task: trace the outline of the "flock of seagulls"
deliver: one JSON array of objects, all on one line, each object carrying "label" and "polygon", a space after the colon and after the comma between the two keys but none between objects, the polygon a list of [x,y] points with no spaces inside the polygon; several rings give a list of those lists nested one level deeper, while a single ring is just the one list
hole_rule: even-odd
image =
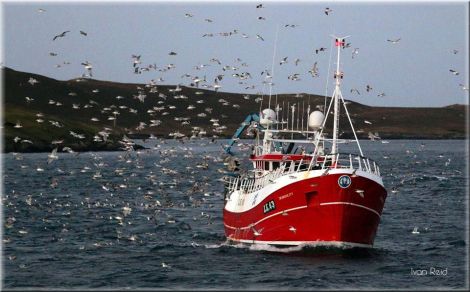
[{"label": "flock of seagulls", "polygon": [[[174,64],[170,63],[163,66],[157,66],[155,63],[142,66],[141,55],[132,55],[134,74],[140,74],[154,70],[160,72],[167,72],[175,68]],[[215,33],[206,33],[202,37],[212,37],[216,35],[225,36],[230,36],[241,35],[237,28],[231,31]],[[93,77],[91,64],[87,61],[82,63],[85,68],[85,72],[81,77]],[[293,81],[301,81],[301,72],[293,72],[287,76],[287,79]],[[235,73],[231,75],[240,79],[240,84],[246,83],[247,78],[239,78],[248,76],[248,74],[243,75]],[[194,84],[199,88],[200,82],[200,76],[193,76],[188,73],[187,74],[196,81],[190,83],[190,85]],[[399,37],[397,38],[389,38],[386,42],[396,45],[403,39]],[[314,62],[317,69],[308,71],[312,77],[318,77],[318,62]],[[209,87],[217,91],[223,86],[219,80]],[[359,48],[357,47],[351,51],[351,58],[354,59],[359,56]],[[64,37],[71,31],[67,30],[53,37],[53,40]],[[334,10],[327,6],[323,11],[326,16],[331,16]],[[238,70],[239,66],[225,65],[222,70]],[[326,51],[327,47],[321,47],[314,49],[316,55]],[[187,18],[192,19],[198,18],[192,13],[188,12],[183,15]],[[265,38],[259,34],[255,33],[255,39],[265,42]],[[253,84],[247,85],[243,88],[246,90],[255,89],[257,86]],[[265,4],[261,3],[256,5],[256,9],[262,10],[266,8]],[[293,24],[284,24],[284,28],[295,28],[299,25]],[[201,70],[208,65],[202,64],[194,67],[197,70]],[[263,84],[271,86],[275,84],[270,80],[265,80]],[[287,64],[287,57],[279,61],[279,65]],[[162,76],[154,79],[157,82],[164,82],[165,80]],[[295,58],[293,63],[297,66],[300,62],[300,58]],[[213,23],[214,21],[208,17],[203,20],[208,23]],[[455,75],[459,75],[459,72],[450,68],[450,72]],[[368,84],[365,91],[369,93],[373,88]],[[168,54],[171,56],[178,56],[177,52],[172,51]],[[468,87],[463,84],[458,85],[464,90],[468,90]],[[377,94],[377,97],[384,97],[387,95],[383,92]],[[352,43],[347,43],[342,47],[345,49],[350,47]],[[249,38],[249,34],[241,33],[242,38]],[[266,16],[258,16],[258,20],[266,20]],[[80,35],[87,36],[87,32],[80,30]],[[453,49],[453,54],[457,54],[458,50]],[[64,64],[59,64],[55,66],[59,68]],[[242,65],[249,67],[245,61]],[[354,90],[354,93],[359,95],[358,91]],[[37,12],[46,12],[42,9]]]},{"label": "flock of seagulls", "polygon": [[[126,228],[136,221],[135,213],[143,214],[146,221],[154,226],[181,224],[171,210],[206,207],[205,211],[191,219],[195,222],[203,222],[208,225],[212,224],[212,215],[206,211],[215,207],[212,199],[221,200],[224,194],[213,190],[213,185],[221,183],[210,175],[210,171],[220,174],[227,174],[225,162],[211,153],[196,153],[186,142],[189,138],[200,138],[208,135],[207,131],[211,131],[216,138],[228,128],[222,123],[226,116],[217,113],[217,109],[205,106],[204,91],[196,91],[196,99],[184,109],[177,109],[171,102],[175,99],[193,99],[181,93],[184,82],[165,91],[158,87],[165,79],[157,76],[145,84],[136,86],[136,93],[132,97],[117,95],[115,104],[100,104],[92,96],[99,93],[98,88],[89,92],[90,100],[87,104],[63,104],[51,98],[47,103],[52,107],[69,106],[79,114],[87,108],[100,108],[101,115],[89,118],[91,123],[107,120],[115,124],[121,115],[127,113],[138,116],[148,115],[149,119],[140,121],[130,132],[164,126],[160,116],[175,115],[174,120],[182,127],[189,127],[193,135],[189,137],[176,129],[169,136],[180,139],[176,145],[169,146],[167,141],[151,135],[148,139],[154,145],[148,150],[134,150],[135,142],[124,135],[119,141],[124,152],[117,155],[118,163],[111,169],[110,164],[102,155],[95,153],[80,153],[65,144],[63,139],[51,140],[53,150],[45,155],[43,161],[33,165],[29,164],[25,156],[19,153],[12,154],[19,167],[19,171],[30,169],[39,173],[46,173],[51,176],[42,183],[52,190],[67,190],[62,184],[67,177],[72,178],[79,174],[87,177],[89,183],[95,186],[104,197],[95,200],[86,193],[75,206],[67,194],[63,202],[45,199],[46,195],[19,193],[14,189],[9,189],[4,201],[7,215],[5,227],[10,230],[17,228],[19,236],[28,236],[28,228],[19,226],[14,214],[18,207],[11,200],[21,200],[21,204],[46,210],[50,213],[39,219],[46,228],[50,222],[49,215],[69,215],[79,207],[90,213],[104,207],[114,210],[109,216],[98,214],[96,218],[114,224],[117,241],[141,242],[146,235],[129,232]],[[222,88],[222,82],[228,78],[234,78],[248,90],[254,89],[254,85],[246,83],[255,73],[247,71],[248,64],[239,58],[227,65],[214,56],[207,62],[196,65],[195,71],[202,72],[207,66],[217,66],[222,71],[211,77],[203,73],[192,74],[187,73],[180,77],[191,87],[218,90]],[[147,72],[166,74],[176,68],[172,62],[164,65],[145,64],[141,54],[131,54],[129,68],[137,75]],[[158,105],[143,112],[119,103],[122,99],[134,99],[145,105],[149,99],[158,99]],[[47,124],[57,128],[67,127],[46,114],[37,112],[35,121],[38,125]],[[58,163],[64,154],[79,158],[79,168],[64,169]],[[210,130],[191,125],[192,120],[186,113],[190,111],[197,111],[197,117],[207,119]],[[135,179],[149,162],[148,155],[155,154],[157,158],[151,162],[151,170],[144,175],[144,184],[136,184]],[[110,125],[99,130],[92,139],[97,142],[106,141],[113,130]],[[82,61],[85,72],[76,82],[86,82],[86,78],[93,78],[93,65],[87,61]],[[228,107],[236,111],[241,104],[229,102],[221,95],[218,101],[219,107]],[[67,236],[71,224],[62,218],[58,240]],[[114,243],[97,241],[88,246],[80,245],[78,249],[102,248]],[[89,137],[84,134],[68,128],[68,135],[79,142]],[[265,86],[272,84],[272,72],[266,69],[259,73],[263,77]],[[301,59],[286,56],[279,60],[279,65],[289,66],[289,57],[297,67]],[[319,77],[320,69],[316,60],[308,72],[312,78]],[[134,189],[138,196],[129,200],[115,198]],[[170,193],[175,189],[184,194],[184,200],[177,201]],[[34,143],[25,137],[15,136],[14,143]],[[191,162],[176,169],[172,162],[183,159]],[[301,81],[301,73],[294,73],[288,75],[290,81]],[[198,142],[201,149],[215,143],[215,139]],[[54,36],[53,41],[66,37],[71,31],[66,30]],[[31,86],[42,86],[37,79],[30,77],[26,82]],[[31,108],[37,100],[27,95],[24,100]],[[18,120],[12,128],[20,130],[27,124]],[[370,140],[380,140],[379,133],[368,132]],[[352,59],[359,57],[359,48],[353,48]],[[166,262],[161,262],[162,269],[171,269],[172,265]],[[220,34],[224,36],[236,35],[239,31],[231,31]],[[314,50],[315,55],[326,51],[325,46]],[[327,7],[323,11],[328,17],[334,11]],[[386,40],[393,44],[398,44],[402,38]],[[360,95],[360,91],[353,87],[349,93]],[[355,193],[364,198],[364,190],[357,189]],[[296,234],[297,228],[289,225],[289,231]],[[168,54],[172,58],[179,54],[171,50]],[[367,83],[365,91],[370,92],[374,89]],[[5,236],[3,243],[8,244],[12,238]],[[186,13],[184,17],[194,19],[194,14]],[[285,24],[285,28],[294,28],[299,25]],[[15,255],[9,255],[10,262],[17,260]],[[256,9],[265,9],[264,4],[257,4]],[[185,222],[184,229],[191,230],[191,225]],[[460,75],[453,69],[449,70],[454,76]],[[262,230],[254,230],[256,236],[261,235]],[[257,40],[264,41],[262,36],[255,34]],[[205,22],[212,23],[213,19],[205,18]],[[88,32],[80,31],[80,35],[87,36]],[[38,13],[46,13],[45,9],[38,9]],[[464,91],[469,87],[459,83]],[[73,92],[69,92],[70,98],[77,95]],[[57,53],[50,53],[50,57],[56,57]],[[365,124],[373,125],[370,121],[364,120]],[[387,96],[382,92],[377,95],[381,97]],[[416,227],[413,234],[420,234]],[[247,94],[244,100],[253,98]],[[242,143],[238,143],[242,147],[247,147]],[[399,192],[396,188],[392,193]],[[459,53],[454,49],[453,54]]]},{"label": "flock of seagulls", "polygon": [[[219,58],[213,57],[207,62],[196,64],[193,69],[201,72],[195,74],[191,72],[185,73],[180,77],[184,80],[166,93],[162,92],[157,87],[167,79],[163,75],[171,73],[177,66],[172,62],[162,65],[158,65],[152,62],[145,64],[141,54],[131,54],[132,71],[136,74],[143,74],[147,72],[156,72],[162,75],[151,79],[145,86],[148,91],[137,85],[137,93],[132,97],[144,104],[150,95],[157,95],[161,99],[158,106],[146,112],[155,117],[159,115],[169,115],[171,111],[176,109],[174,105],[169,104],[169,99],[172,94],[174,99],[188,99],[189,97],[179,93],[182,85],[198,88],[211,89],[217,92],[222,88],[225,81],[230,78],[234,79],[247,90],[256,89],[259,85],[248,83],[252,82],[254,73],[248,71],[249,64],[238,57],[234,63],[223,64]],[[114,126],[124,110],[136,115],[141,114],[134,108],[119,108],[115,105],[103,108],[102,113],[108,115],[105,119],[112,121]],[[186,111],[200,111],[196,116],[202,118],[210,117],[212,109],[206,108],[200,112],[205,99],[201,98],[186,107]],[[292,63],[289,68],[298,67],[302,59],[284,55],[278,62],[279,66],[285,67]],[[92,63],[87,60],[80,63],[85,71],[77,81],[83,81],[94,76],[93,72],[94,68]],[[147,128],[162,125],[161,119],[153,118],[149,121],[140,121],[135,130],[139,131]],[[274,86],[271,70],[266,69],[258,75],[264,77],[263,85]],[[313,65],[307,72],[312,79],[320,76],[319,62],[315,60]],[[303,72],[298,71],[287,74],[287,80],[292,81],[302,81]],[[215,66],[222,71],[211,78],[204,69]],[[72,104],[73,110],[78,110],[96,106],[91,103],[83,105]],[[225,126],[219,124],[220,118],[214,124],[220,126],[215,128],[213,134],[222,134]],[[53,37],[53,41],[66,37],[72,30],[66,30]],[[239,31],[235,29],[228,32],[218,33],[223,36],[240,35]],[[240,108],[239,104],[230,104],[221,98],[220,104],[224,106],[231,106],[235,109]],[[314,56],[327,51],[326,47],[322,46],[314,49]],[[351,59],[359,57],[359,48],[355,47],[351,52]],[[386,39],[390,43],[396,45],[401,41],[401,37]],[[362,95],[360,88],[350,88],[350,94]],[[197,19],[198,17],[188,11],[183,16],[190,19]],[[366,84],[364,89],[367,94],[374,91],[372,85]],[[181,126],[187,126],[191,124],[191,120],[186,118],[181,120]],[[26,103],[32,105],[36,102],[34,98],[25,96]],[[325,16],[331,16],[333,10],[327,6],[324,10]],[[38,81],[32,77],[27,82],[33,86],[37,86]],[[375,96],[382,98],[388,96],[385,92],[378,91]],[[62,103],[50,99],[49,104],[62,107]],[[177,51],[171,51],[167,54],[173,58],[179,55]],[[96,116],[90,119],[91,122],[98,122],[104,119]],[[297,28],[297,24],[285,24],[284,28]],[[255,8],[261,10],[265,8],[265,4],[257,4]],[[57,121],[50,120],[51,125],[62,127]],[[448,70],[455,76],[459,76],[459,72],[453,69]],[[458,83],[462,90],[468,91],[468,86]],[[255,34],[257,39],[261,41],[266,40],[259,34]],[[211,18],[203,18],[206,23],[214,23]],[[351,48],[351,42],[343,45],[343,49]],[[44,117],[38,117],[37,123],[44,123]],[[87,32],[79,30],[80,35],[87,37]],[[15,127],[19,130],[22,126],[19,120]],[[83,139],[81,134],[71,135],[76,138]],[[194,127],[193,132],[206,132]],[[50,57],[57,57],[57,53],[50,52]],[[45,13],[45,9],[38,9],[38,13]],[[122,100],[124,96],[117,96],[115,100]],[[458,50],[453,49],[452,54],[458,54]],[[241,37],[248,38],[247,34],[243,33]],[[98,135],[97,141],[101,140],[102,135]],[[173,136],[182,135],[175,132]],[[258,19],[266,19],[263,15]],[[214,34],[208,32],[207,36]],[[106,129],[104,133],[110,133]],[[259,98],[254,101],[260,102]],[[263,93],[259,90],[258,94]],[[70,92],[71,96],[75,93]]]},{"label": "flock of seagulls", "polygon": [[[5,219],[3,242],[4,246],[20,237],[25,238],[34,235],[33,228],[40,228],[42,234],[53,237],[52,245],[70,241],[76,236],[86,240],[80,240],[78,245],[74,245],[77,253],[125,244],[153,244],[159,237],[157,232],[166,232],[176,228],[191,238],[212,226],[214,215],[219,213],[219,206],[223,201],[223,194],[218,191],[221,181],[214,179],[213,174],[227,174],[223,159],[214,155],[210,147],[216,148],[216,144],[208,140],[197,140],[182,142],[165,140],[151,137],[148,142],[152,142],[151,149],[121,152],[117,152],[111,156],[91,152],[81,153],[60,154],[58,150],[63,141],[56,141],[57,147],[49,154],[45,162],[20,153],[14,153],[9,163],[13,168],[3,175],[14,177],[13,172],[39,178],[34,187],[24,185],[23,180],[9,179],[3,199]],[[25,259],[7,249],[9,261],[28,268],[28,263],[23,263]],[[171,269],[173,265],[164,260],[161,265],[163,269]],[[29,224],[31,213],[36,218],[34,225]],[[186,161],[187,164],[174,165],[174,161]],[[91,229],[104,236],[90,235]],[[56,232],[51,232],[58,223],[61,228]],[[93,220],[80,221],[80,218],[93,218]],[[198,247],[199,243],[191,242],[192,247]],[[83,187],[76,189],[77,182],[81,183]],[[192,215],[181,216],[181,211]],[[133,143],[128,139],[126,143]]]}]

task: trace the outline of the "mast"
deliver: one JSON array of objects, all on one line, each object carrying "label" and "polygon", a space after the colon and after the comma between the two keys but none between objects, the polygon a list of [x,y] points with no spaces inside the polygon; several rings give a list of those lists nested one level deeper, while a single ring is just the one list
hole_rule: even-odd
[{"label": "mast", "polygon": [[334,104],[333,137],[331,154],[336,154],[338,149],[337,143],[339,128],[339,105],[341,93],[340,88],[341,80],[343,76],[342,72],[340,72],[340,50],[345,44],[344,39],[348,37],[341,37],[343,38],[332,36],[335,37],[335,45],[337,48],[337,55],[336,70],[334,74],[335,82],[335,89],[333,94]]}]

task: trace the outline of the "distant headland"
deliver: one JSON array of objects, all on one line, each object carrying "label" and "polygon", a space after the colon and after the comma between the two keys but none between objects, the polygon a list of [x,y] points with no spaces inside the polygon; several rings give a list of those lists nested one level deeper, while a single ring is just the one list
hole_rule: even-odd
[{"label": "distant headland", "polygon": [[[65,146],[75,151],[112,151],[140,147],[132,143],[131,138],[144,138],[148,137],[169,138],[200,137],[219,138],[230,138],[249,113],[260,111],[262,99],[260,95],[228,93],[193,87],[146,84],[132,84],[101,81],[85,78],[61,81],[35,74],[18,71],[4,67],[2,71],[3,79],[3,152],[39,152],[50,151],[57,147],[62,151]],[[377,134],[383,139],[466,139],[466,116],[469,105],[451,105],[439,108],[433,107],[372,107],[349,100],[348,108],[353,120],[358,137],[367,140],[369,132]],[[304,94],[277,94],[277,103],[285,106],[295,104],[306,107],[308,102],[313,108],[323,106],[325,98],[320,95]],[[352,132],[342,132],[340,138],[352,138]],[[343,124],[340,128],[349,129],[349,125]]]}]

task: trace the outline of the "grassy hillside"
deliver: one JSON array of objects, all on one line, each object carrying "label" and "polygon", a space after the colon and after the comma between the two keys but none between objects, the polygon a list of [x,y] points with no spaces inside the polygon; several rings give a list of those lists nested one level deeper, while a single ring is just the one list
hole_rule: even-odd
[{"label": "grassy hillside", "polygon": [[[231,137],[248,113],[258,111],[260,107],[259,96],[219,92],[197,88],[181,87],[181,91],[173,91],[175,86],[153,86],[142,84],[130,84],[84,79],[60,81],[42,76],[3,68],[3,120],[4,151],[48,151],[56,146],[50,143],[54,140],[64,140],[61,146],[68,146],[77,151],[86,150],[115,150],[123,146],[118,142],[124,134],[132,136],[152,134],[159,137],[172,137],[172,133],[177,131],[189,137],[198,128],[204,129],[209,137]],[[382,138],[439,139],[458,139],[465,138],[465,106],[457,105],[440,108],[407,108],[371,107],[350,101],[348,106],[359,137],[366,138],[369,131],[379,133]],[[296,103],[301,106],[309,101],[312,106],[323,105],[325,97],[305,94],[301,97],[291,94],[272,96],[279,104],[284,105]],[[352,137],[347,120],[343,119],[340,127],[345,130],[341,137]],[[94,138],[102,130],[110,134],[107,141],[96,142]],[[86,137],[80,139],[72,135],[70,131]],[[38,81],[34,85],[29,83],[30,77]],[[212,119],[218,119],[218,125],[213,125]],[[58,122],[62,127],[54,126],[53,122]],[[22,139],[15,143],[15,137]],[[26,139],[33,143],[21,142]],[[22,127],[14,127],[18,122]],[[373,123],[367,125],[364,120]],[[144,96],[143,102],[138,98]],[[91,121],[92,117],[99,121]],[[37,119],[44,120],[40,124]]]}]

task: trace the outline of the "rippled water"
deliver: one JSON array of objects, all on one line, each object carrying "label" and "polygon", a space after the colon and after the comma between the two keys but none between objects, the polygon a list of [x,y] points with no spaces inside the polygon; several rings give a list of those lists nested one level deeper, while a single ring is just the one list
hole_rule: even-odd
[{"label": "rippled water", "polygon": [[[389,145],[365,140],[361,144],[366,155],[379,163],[388,195],[373,249],[342,249],[322,246],[285,250],[261,247],[233,246],[225,244],[222,219],[223,197],[221,145],[227,141],[198,141],[182,143],[170,140],[153,149],[129,154],[118,152],[59,154],[59,159],[47,165],[47,154],[3,154],[3,288],[41,287],[46,288],[184,288],[255,289],[376,288],[468,288],[467,193],[468,183],[466,141],[426,141],[392,140]],[[431,275],[432,268],[446,270],[446,275]],[[150,140],[146,145],[153,147],[158,142]],[[416,226],[419,234],[411,233]]]}]

